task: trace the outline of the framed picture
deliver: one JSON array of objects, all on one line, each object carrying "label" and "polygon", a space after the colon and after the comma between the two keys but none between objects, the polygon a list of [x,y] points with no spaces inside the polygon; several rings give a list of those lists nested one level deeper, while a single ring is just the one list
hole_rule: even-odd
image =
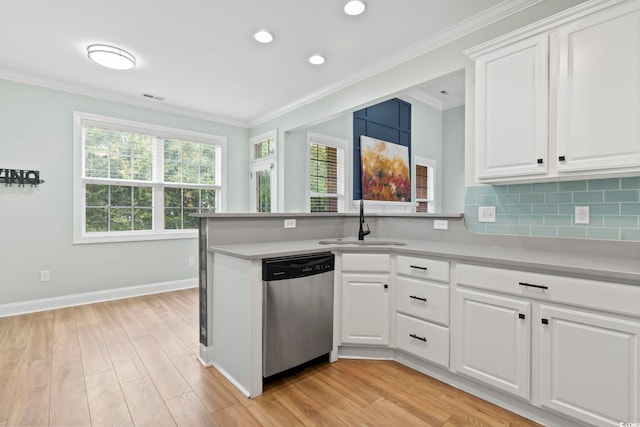
[{"label": "framed picture", "polygon": [[408,147],[365,136],[360,136],[360,147],[362,170],[362,196],[364,200],[371,200],[401,202],[411,202],[411,178]]}]

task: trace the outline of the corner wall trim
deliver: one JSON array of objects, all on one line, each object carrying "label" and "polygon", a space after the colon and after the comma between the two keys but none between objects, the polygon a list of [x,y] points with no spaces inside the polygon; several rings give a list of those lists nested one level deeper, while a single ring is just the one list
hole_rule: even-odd
[{"label": "corner wall trim", "polygon": [[10,316],[36,312],[107,301],[152,294],[198,287],[198,278],[180,280],[156,283],[126,287],[76,294],[18,302],[6,304],[0,304],[0,318]]}]

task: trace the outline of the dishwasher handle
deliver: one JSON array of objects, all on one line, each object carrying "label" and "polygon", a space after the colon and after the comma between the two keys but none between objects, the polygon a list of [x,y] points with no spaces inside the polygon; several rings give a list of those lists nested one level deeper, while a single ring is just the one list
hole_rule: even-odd
[{"label": "dishwasher handle", "polygon": [[306,254],[283,257],[263,259],[263,264],[262,275],[263,281],[270,281],[290,279],[310,276],[335,270],[335,254],[328,252],[321,253]]}]

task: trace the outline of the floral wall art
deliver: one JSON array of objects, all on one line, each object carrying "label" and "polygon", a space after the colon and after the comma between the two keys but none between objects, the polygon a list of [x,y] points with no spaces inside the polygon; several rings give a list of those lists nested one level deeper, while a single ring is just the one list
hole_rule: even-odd
[{"label": "floral wall art", "polygon": [[409,157],[408,147],[365,136],[360,136],[360,147],[362,167],[362,199],[371,200],[401,202],[411,202],[411,191]]}]

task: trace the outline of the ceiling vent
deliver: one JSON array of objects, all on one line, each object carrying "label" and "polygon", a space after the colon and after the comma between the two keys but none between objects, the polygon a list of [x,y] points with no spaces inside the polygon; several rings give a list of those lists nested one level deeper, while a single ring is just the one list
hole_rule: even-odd
[{"label": "ceiling vent", "polygon": [[146,93],[143,93],[142,96],[146,98],[158,101],[164,101],[165,98],[163,97],[158,96]]}]

